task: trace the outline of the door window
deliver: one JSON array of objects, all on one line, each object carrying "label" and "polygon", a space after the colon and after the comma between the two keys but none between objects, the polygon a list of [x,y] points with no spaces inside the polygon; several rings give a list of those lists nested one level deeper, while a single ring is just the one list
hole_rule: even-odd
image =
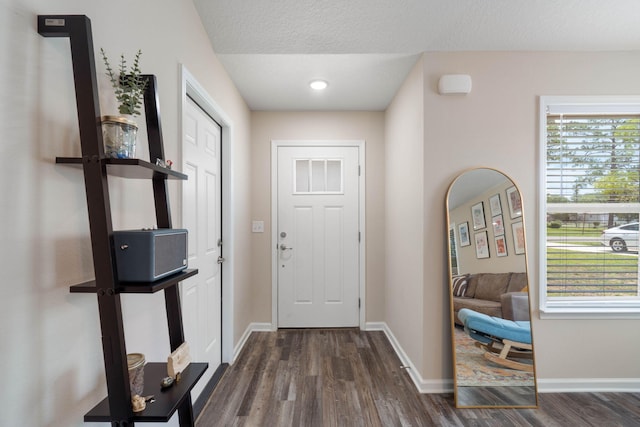
[{"label": "door window", "polygon": [[294,175],[293,182],[294,194],[343,194],[343,163],[342,159],[295,159]]}]

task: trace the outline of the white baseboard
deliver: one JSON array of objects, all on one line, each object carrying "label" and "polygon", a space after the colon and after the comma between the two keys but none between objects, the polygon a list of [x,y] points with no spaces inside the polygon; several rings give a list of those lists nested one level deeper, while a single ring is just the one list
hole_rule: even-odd
[{"label": "white baseboard", "polygon": [[583,392],[640,392],[640,378],[612,378],[608,379],[604,378],[573,379],[544,379],[538,378],[537,382],[538,388],[538,392],[543,393],[560,393]]},{"label": "white baseboard", "polygon": [[421,393],[449,393],[453,391],[453,379],[431,380],[427,380],[423,379],[413,363],[402,348],[393,333],[385,322],[367,322],[365,325],[365,330],[370,331],[378,330],[384,332],[402,363],[406,368],[409,375],[417,389]]},{"label": "white baseboard", "polygon": [[231,363],[232,365],[242,350],[252,332],[257,331],[261,331],[261,332],[274,330],[271,323],[263,323],[253,322],[248,325],[237,344],[234,347],[233,357]]}]

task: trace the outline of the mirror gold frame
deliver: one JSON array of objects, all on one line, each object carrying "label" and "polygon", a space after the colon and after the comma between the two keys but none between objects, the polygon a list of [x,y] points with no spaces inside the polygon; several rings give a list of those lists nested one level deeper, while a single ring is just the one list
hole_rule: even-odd
[{"label": "mirror gold frame", "polygon": [[530,302],[523,206],[520,190],[511,178],[499,170],[490,168],[475,168],[464,171],[456,177],[449,187],[446,198],[452,351],[453,355],[455,405],[459,408],[537,408],[538,402]]}]

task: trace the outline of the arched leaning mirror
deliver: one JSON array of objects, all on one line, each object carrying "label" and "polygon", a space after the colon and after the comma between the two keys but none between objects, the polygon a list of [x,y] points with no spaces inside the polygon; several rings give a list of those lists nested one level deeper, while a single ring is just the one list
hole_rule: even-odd
[{"label": "arched leaning mirror", "polygon": [[451,306],[455,401],[457,407],[537,407],[537,395],[532,334],[531,328],[523,210],[519,189],[511,179],[495,169],[479,168],[464,172],[455,179],[448,190],[446,203],[449,238],[450,296]]}]

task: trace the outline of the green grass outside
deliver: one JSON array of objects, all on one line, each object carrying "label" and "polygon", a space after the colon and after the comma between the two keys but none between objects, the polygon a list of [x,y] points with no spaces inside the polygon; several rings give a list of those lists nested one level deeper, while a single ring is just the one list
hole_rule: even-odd
[{"label": "green grass outside", "polygon": [[592,228],[594,227],[570,227],[564,226],[560,228],[555,228],[547,227],[547,236],[572,236],[595,237],[600,237],[604,228],[602,227]]},{"label": "green grass outside", "polygon": [[606,252],[602,253],[589,253],[565,250],[561,248],[547,248],[547,291],[549,296],[592,296],[596,295],[605,296],[623,296],[636,295],[638,288],[638,258]]},{"label": "green grass outside", "polygon": [[561,243],[570,245],[581,246],[597,247],[601,247],[603,246],[600,241],[574,241],[569,240],[565,241],[561,241]]}]

